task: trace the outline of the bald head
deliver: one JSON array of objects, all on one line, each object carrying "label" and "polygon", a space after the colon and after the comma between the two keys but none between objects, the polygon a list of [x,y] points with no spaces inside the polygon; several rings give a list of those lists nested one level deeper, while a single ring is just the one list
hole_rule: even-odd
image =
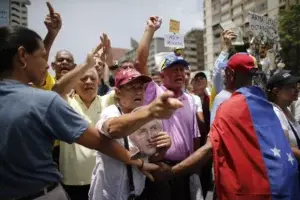
[{"label": "bald head", "polygon": [[75,68],[76,64],[74,63],[74,59],[72,53],[67,50],[61,50],[56,53],[56,54],[54,62],[52,62],[52,67],[53,69],[56,73],[56,79],[58,79],[62,77],[65,74]]},{"label": "bald head", "polygon": [[72,58],[74,62],[74,58],[73,55],[70,51],[66,50],[61,50],[57,52],[55,58],[55,60],[58,60],[56,59],[62,55],[68,55],[68,57]]}]

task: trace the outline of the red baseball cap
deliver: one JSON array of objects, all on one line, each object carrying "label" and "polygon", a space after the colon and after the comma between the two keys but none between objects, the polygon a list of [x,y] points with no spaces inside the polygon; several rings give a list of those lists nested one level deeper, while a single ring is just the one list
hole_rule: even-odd
[{"label": "red baseball cap", "polygon": [[256,60],[254,57],[247,53],[235,53],[228,61],[222,62],[220,62],[218,66],[219,68],[224,69],[228,67],[233,70],[236,71],[242,71],[250,73],[255,73],[257,70],[258,69]]},{"label": "red baseball cap", "polygon": [[129,68],[125,69],[120,68],[120,70],[118,70],[115,76],[115,87],[118,88],[119,88],[124,85],[136,80],[140,80],[145,83],[152,81],[152,79],[148,76],[140,74],[137,70],[133,68]]},{"label": "red baseball cap", "polygon": [[246,53],[235,53],[229,60],[227,66],[228,67],[235,71],[253,72],[254,72],[258,69],[257,66],[256,59],[252,56]]}]

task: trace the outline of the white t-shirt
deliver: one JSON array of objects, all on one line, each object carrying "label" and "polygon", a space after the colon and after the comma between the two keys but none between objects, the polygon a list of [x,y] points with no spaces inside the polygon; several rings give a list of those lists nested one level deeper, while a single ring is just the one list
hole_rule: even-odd
[{"label": "white t-shirt", "polygon": [[289,121],[288,120],[288,119],[285,115],[282,110],[275,105],[273,105],[274,112],[275,112],[279,120],[284,131],[287,131],[288,135],[288,140],[291,147],[298,147],[296,138],[292,129],[289,123],[290,122],[292,125],[294,129],[297,133],[297,134],[300,139],[300,126],[298,122],[294,121],[295,122]]},{"label": "white t-shirt", "polygon": [[202,112],[203,112],[202,106],[202,102],[200,97],[196,95],[189,93],[193,98],[195,105],[196,103],[197,109],[197,113]]},{"label": "white t-shirt", "polygon": [[211,126],[213,122],[217,111],[220,105],[231,97],[232,93],[226,90],[222,90],[215,98],[213,103],[211,111],[210,126]]},{"label": "white t-shirt", "polygon": [[[129,181],[128,179],[126,165],[123,163],[99,152],[97,152],[96,161],[96,165],[93,171],[92,176],[91,184],[89,194],[89,200],[127,200],[129,195]],[[103,110],[101,114],[100,119],[96,126],[99,131],[109,137],[111,136],[104,130],[104,124],[107,120],[111,118],[118,117],[121,115],[116,105],[112,105]],[[135,190],[135,195],[140,195],[144,188],[145,181],[145,177],[136,167],[132,167]],[[116,139],[117,142],[123,146],[125,145],[123,139]],[[133,147],[133,144],[128,137],[129,147]]]}]

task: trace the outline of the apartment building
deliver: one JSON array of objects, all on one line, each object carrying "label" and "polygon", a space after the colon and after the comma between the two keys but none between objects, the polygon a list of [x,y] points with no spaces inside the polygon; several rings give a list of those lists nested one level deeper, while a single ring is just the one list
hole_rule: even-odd
[{"label": "apartment building", "polygon": [[172,52],[172,49],[164,46],[164,38],[160,37],[155,37],[157,38],[153,38],[153,39],[150,46],[148,59],[147,62],[148,67],[150,72],[159,70],[159,66],[156,65],[155,59],[155,55],[162,52]]},{"label": "apartment building", "polygon": [[[160,37],[155,37],[157,38],[153,38],[153,39],[150,46],[148,59],[147,62],[148,67],[150,72],[157,70],[158,70],[158,67],[155,62],[155,55],[162,52],[171,52],[172,50],[173,49],[164,46],[164,38]],[[120,58],[119,60],[120,62],[124,60],[135,60],[136,58],[136,52],[138,45],[138,44],[135,40],[131,39],[131,49],[126,52],[124,57]]]},{"label": "apartment building", "polygon": [[203,39],[203,30],[199,30],[195,29],[188,32],[185,36],[185,40],[184,57],[190,64],[190,66],[189,66],[191,71],[197,71],[201,70],[201,71],[205,69],[204,66],[204,58]]},{"label": "apartment building", "polygon": [[29,0],[11,0],[10,5],[10,24],[13,25],[18,25],[27,27],[28,25],[28,11],[27,6],[31,4]]},{"label": "apartment building", "polygon": [[235,24],[237,26],[242,28],[245,37],[252,35],[249,29],[248,14],[249,10],[250,11],[276,19],[280,11],[290,6],[295,4],[300,3],[300,0],[204,0],[204,24],[205,28],[204,37],[204,61],[206,70],[212,70],[214,62],[219,54],[221,49],[221,37],[222,29],[220,23],[228,20],[232,20]]}]

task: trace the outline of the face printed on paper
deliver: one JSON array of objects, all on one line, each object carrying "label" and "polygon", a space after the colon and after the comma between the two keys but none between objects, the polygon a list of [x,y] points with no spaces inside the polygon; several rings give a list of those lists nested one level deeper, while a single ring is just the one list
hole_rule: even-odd
[{"label": "face printed on paper", "polygon": [[133,144],[138,148],[140,152],[139,153],[143,155],[149,156],[153,155],[156,151],[156,146],[152,144],[151,143],[151,138],[156,135],[160,132],[162,131],[162,124],[160,120],[154,120],[146,124],[129,136],[130,139]]}]

